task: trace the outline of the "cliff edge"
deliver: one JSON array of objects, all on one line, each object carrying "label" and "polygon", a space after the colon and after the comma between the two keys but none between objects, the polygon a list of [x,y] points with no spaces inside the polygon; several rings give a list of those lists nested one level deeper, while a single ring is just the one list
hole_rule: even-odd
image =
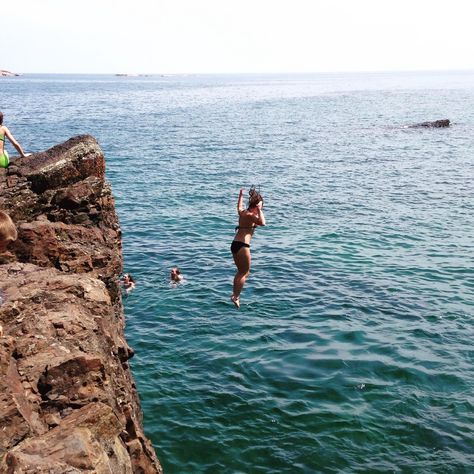
[{"label": "cliff edge", "polygon": [[9,246],[8,252],[0,254],[0,322],[6,334],[0,340],[0,473],[135,473],[161,473],[162,469],[151,444],[143,432],[140,404],[128,362],[133,352],[124,339],[124,319],[121,295],[117,280],[122,270],[121,233],[110,186],[105,180],[105,158],[95,139],[90,136],[79,136],[42,153],[14,161],[9,168],[0,170],[0,209],[10,214],[18,229],[18,240]]}]

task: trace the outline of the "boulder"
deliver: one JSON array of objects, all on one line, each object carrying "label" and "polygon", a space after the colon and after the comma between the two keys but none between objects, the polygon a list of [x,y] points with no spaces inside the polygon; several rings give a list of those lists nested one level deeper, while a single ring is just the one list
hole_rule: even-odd
[{"label": "boulder", "polygon": [[438,120],[429,122],[424,122],[416,124],[410,126],[410,128],[438,128],[449,127],[450,125],[450,120],[448,119],[440,119],[442,120]]}]

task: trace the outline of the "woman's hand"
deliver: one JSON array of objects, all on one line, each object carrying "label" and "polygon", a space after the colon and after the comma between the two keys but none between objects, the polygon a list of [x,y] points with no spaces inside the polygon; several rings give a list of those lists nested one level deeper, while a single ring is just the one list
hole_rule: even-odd
[{"label": "woman's hand", "polygon": [[243,203],[243,196],[244,188],[241,188],[240,191],[237,206],[237,210],[240,216],[241,211],[242,212],[244,212],[245,208],[245,207]]}]

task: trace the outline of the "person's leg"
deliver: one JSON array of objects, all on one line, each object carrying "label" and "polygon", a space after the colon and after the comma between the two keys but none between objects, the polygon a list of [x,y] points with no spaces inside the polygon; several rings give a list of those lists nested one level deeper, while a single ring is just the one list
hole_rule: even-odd
[{"label": "person's leg", "polygon": [[240,306],[240,294],[250,271],[251,257],[250,248],[246,247],[242,247],[237,253],[233,254],[234,261],[237,267],[237,271],[234,278],[233,289],[233,294],[231,298],[237,308],[241,307]]}]

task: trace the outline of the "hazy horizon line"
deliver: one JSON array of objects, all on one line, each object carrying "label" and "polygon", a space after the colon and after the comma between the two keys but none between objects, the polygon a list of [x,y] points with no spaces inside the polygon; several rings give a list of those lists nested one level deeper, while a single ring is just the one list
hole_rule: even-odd
[{"label": "hazy horizon line", "polygon": [[182,76],[219,75],[306,75],[329,74],[373,74],[396,73],[416,73],[457,72],[474,72],[474,68],[434,69],[398,69],[376,70],[350,70],[316,71],[268,71],[264,72],[246,71],[221,72],[217,71],[201,72],[138,72],[134,71],[125,72],[121,71],[111,72],[66,72],[44,71],[38,72],[34,71],[22,72],[17,72],[10,69],[6,69],[0,68],[0,71],[4,71],[19,75],[40,74],[71,75],[103,75],[126,76]]}]

